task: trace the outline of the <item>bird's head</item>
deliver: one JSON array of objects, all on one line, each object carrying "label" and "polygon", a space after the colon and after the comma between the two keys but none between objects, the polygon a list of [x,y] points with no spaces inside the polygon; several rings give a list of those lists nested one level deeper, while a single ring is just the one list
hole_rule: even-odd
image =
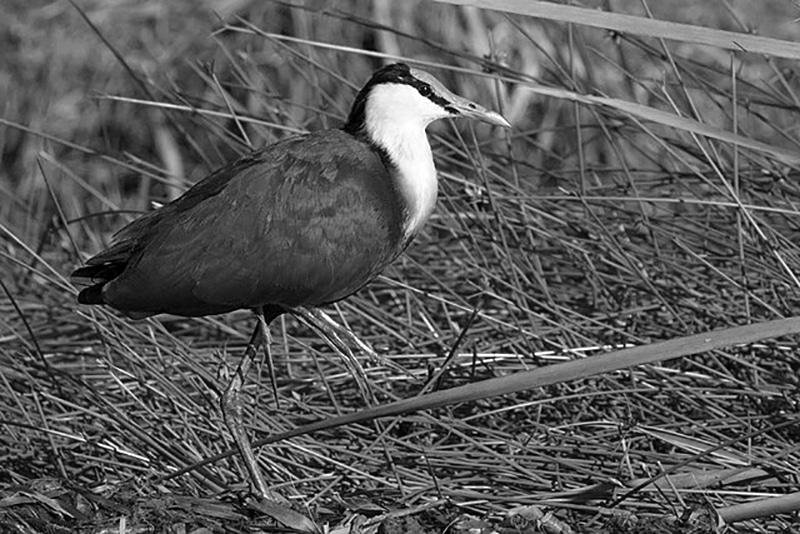
[{"label": "bird's head", "polygon": [[425,127],[437,119],[465,117],[509,128],[510,124],[499,114],[451,92],[437,79],[426,72],[412,68],[402,63],[396,63],[384,67],[374,73],[368,82],[358,94],[344,129],[353,134],[365,133],[369,135],[374,126],[385,124],[399,125],[404,124]]},{"label": "bird's head", "polygon": [[425,131],[426,126],[437,119],[466,117],[505,127],[511,126],[502,116],[451,92],[432,75],[398,62],[378,70],[358,94],[345,127],[345,131],[370,142],[394,168],[392,175],[396,189],[401,195],[405,213],[404,234],[407,240],[417,233],[432,212],[437,198],[437,177],[431,149]]}]

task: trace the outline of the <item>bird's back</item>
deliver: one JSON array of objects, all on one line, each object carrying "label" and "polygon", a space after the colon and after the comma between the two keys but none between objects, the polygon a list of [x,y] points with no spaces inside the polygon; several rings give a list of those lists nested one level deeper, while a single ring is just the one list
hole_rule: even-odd
[{"label": "bird's back", "polygon": [[266,305],[287,308],[303,305],[315,306],[337,301],[355,292],[374,277],[404,249],[403,227],[405,211],[393,177],[394,170],[373,146],[342,130],[328,130],[280,141],[213,173],[177,200],[138,219],[120,231],[111,247],[89,260],[88,266],[76,271],[75,276],[93,278],[96,285],[83,292],[83,302],[107,304],[136,317],[164,313],[189,316],[207,315]]}]

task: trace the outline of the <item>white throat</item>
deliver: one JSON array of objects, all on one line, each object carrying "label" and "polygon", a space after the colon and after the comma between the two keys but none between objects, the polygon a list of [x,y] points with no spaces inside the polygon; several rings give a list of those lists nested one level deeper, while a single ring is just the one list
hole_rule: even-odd
[{"label": "white throat", "polygon": [[365,111],[366,129],[370,139],[385,150],[394,164],[398,167],[398,187],[405,203],[406,217],[404,232],[406,238],[413,237],[421,228],[430,216],[436,204],[438,183],[431,150],[425,131],[426,126],[432,121],[447,115],[442,108],[422,96],[413,87],[397,84],[385,84],[374,88],[368,99]]}]

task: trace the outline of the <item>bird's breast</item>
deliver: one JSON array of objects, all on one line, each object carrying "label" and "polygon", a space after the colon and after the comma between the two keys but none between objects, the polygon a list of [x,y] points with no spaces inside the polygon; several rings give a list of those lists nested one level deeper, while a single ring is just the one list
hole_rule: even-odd
[{"label": "bird's breast", "polygon": [[431,150],[424,129],[420,128],[403,133],[403,128],[400,127],[380,139],[378,143],[386,152],[394,168],[393,179],[404,216],[403,227],[404,240],[408,242],[419,232],[434,210],[437,198],[438,181]]},{"label": "bird's breast", "polygon": [[419,151],[417,156],[408,158],[399,164],[397,176],[399,190],[402,196],[405,207],[404,235],[408,240],[419,232],[432,213],[436,203],[438,186],[436,172],[430,150],[426,143],[427,151]]}]

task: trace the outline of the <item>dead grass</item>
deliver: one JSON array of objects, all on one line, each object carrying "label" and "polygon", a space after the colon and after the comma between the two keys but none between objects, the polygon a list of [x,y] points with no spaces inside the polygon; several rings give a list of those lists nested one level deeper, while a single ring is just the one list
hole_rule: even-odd
[{"label": "dead grass", "polygon": [[[797,114],[795,67],[789,60],[637,35],[635,26],[614,35],[594,28],[425,2],[290,6],[276,2],[140,3],[79,2],[137,79],[133,79],[67,3],[14,4],[0,40],[15,44],[0,79],[6,97],[0,124],[2,281],[5,298],[0,299],[0,525],[22,532],[187,531],[238,532],[262,529],[265,520],[244,504],[244,471],[234,456],[171,479],[168,474],[231,449],[218,408],[218,396],[253,327],[248,312],[195,320],[166,317],[134,323],[103,309],[79,307],[66,275],[136,213],[164,201],[236,155],[292,133],[339,125],[358,87],[386,55],[425,63],[455,91],[503,111],[515,126],[508,138],[479,127],[442,124],[431,132],[441,178],[438,212],[405,256],[368,288],[331,310],[386,360],[363,363],[379,404],[577,359],[619,348],[793,316],[798,307]],[[592,377],[580,369],[572,381],[308,434],[265,447],[259,459],[267,480],[321,524],[362,521],[362,531],[431,532],[472,528],[513,532],[713,532],[720,515],[728,532],[790,532],[798,527],[798,337],[772,335],[770,339]],[[255,369],[248,385],[253,432],[266,436],[368,407],[343,363],[310,330],[288,318],[273,329],[279,399],[273,398],[265,369]],[[655,18],[742,32],[758,22],[760,35],[795,40],[798,32],[777,0],[756,14],[742,1],[655,12]],[[645,17],[645,7],[616,2],[613,9]],[[781,495],[789,504],[768,508]]]}]

